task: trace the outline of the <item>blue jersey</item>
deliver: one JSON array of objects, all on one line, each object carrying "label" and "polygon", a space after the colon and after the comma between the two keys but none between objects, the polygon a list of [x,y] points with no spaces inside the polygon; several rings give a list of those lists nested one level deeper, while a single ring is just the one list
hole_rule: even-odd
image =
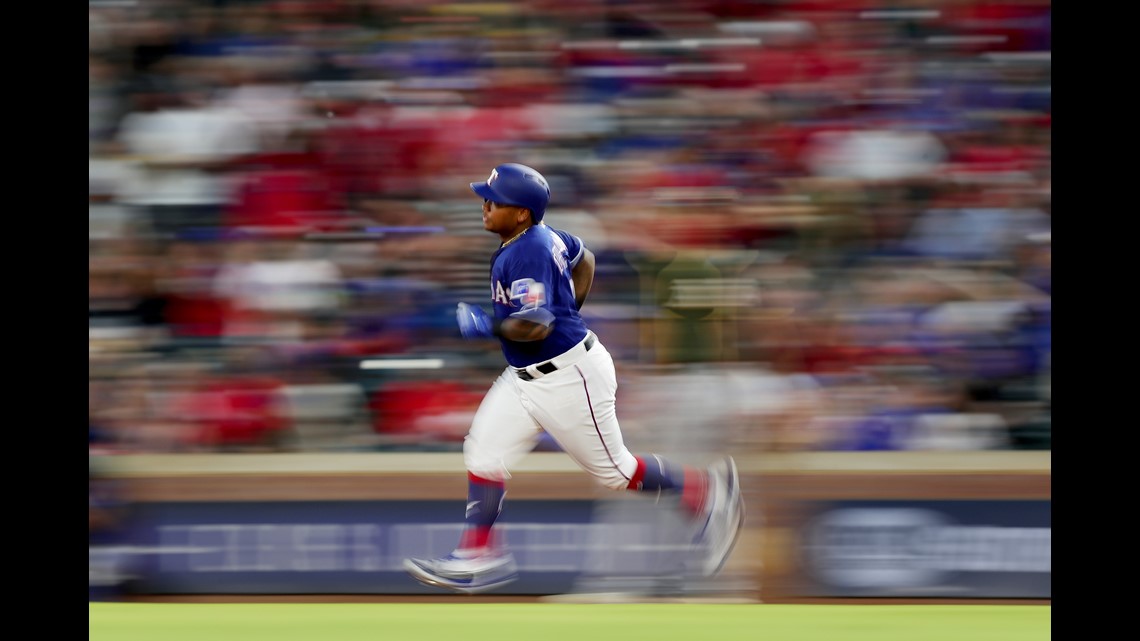
[{"label": "blue jersey", "polygon": [[501,320],[525,309],[542,306],[555,316],[552,332],[542,341],[518,342],[500,338],[505,359],[513,367],[524,367],[551,359],[567,351],[586,338],[587,328],[577,309],[571,272],[584,254],[584,246],[579,238],[540,223],[496,251],[491,260],[491,286],[494,318]]}]

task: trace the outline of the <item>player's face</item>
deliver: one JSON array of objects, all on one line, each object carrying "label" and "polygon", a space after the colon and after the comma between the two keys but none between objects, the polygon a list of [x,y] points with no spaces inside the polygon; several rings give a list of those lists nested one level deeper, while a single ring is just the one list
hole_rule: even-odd
[{"label": "player's face", "polygon": [[521,214],[525,213],[524,208],[498,203],[485,199],[483,205],[483,222],[486,230],[502,235],[511,233],[520,225]]}]

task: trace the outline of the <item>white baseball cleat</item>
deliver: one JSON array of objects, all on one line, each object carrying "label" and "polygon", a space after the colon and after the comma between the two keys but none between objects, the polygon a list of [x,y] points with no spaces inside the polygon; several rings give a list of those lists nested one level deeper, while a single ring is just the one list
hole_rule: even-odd
[{"label": "white baseball cleat", "polygon": [[496,589],[514,581],[518,578],[517,566],[511,553],[490,552],[474,556],[467,556],[453,552],[444,557],[430,560],[410,558],[404,561],[404,568],[411,576],[425,585],[444,588],[467,594],[474,594]]},{"label": "white baseball cleat", "polygon": [[738,539],[744,520],[744,507],[738,470],[732,457],[725,457],[708,468],[708,486],[706,498],[706,511],[703,524],[697,535],[696,542],[705,553],[701,563],[702,575],[711,577],[719,573],[724,566]]}]

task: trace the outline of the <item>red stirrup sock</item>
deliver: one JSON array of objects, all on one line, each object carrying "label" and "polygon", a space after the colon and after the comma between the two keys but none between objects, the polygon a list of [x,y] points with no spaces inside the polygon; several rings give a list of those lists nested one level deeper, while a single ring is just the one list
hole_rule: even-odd
[{"label": "red stirrup sock", "polygon": [[708,476],[705,471],[686,466],[684,470],[684,484],[681,499],[681,504],[692,516],[697,516],[703,513],[706,508],[705,503],[708,485]]}]

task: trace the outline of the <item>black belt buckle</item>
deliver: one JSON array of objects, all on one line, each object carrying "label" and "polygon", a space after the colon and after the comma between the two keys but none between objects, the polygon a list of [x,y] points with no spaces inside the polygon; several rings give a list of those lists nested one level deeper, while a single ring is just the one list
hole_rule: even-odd
[{"label": "black belt buckle", "polygon": [[[538,371],[545,375],[552,373],[558,369],[550,360],[536,367]],[[533,380],[534,376],[529,373],[525,368],[515,370],[520,379],[528,381]],[[595,345],[595,337],[591,334],[586,339],[584,345],[586,351],[589,351]]]}]

